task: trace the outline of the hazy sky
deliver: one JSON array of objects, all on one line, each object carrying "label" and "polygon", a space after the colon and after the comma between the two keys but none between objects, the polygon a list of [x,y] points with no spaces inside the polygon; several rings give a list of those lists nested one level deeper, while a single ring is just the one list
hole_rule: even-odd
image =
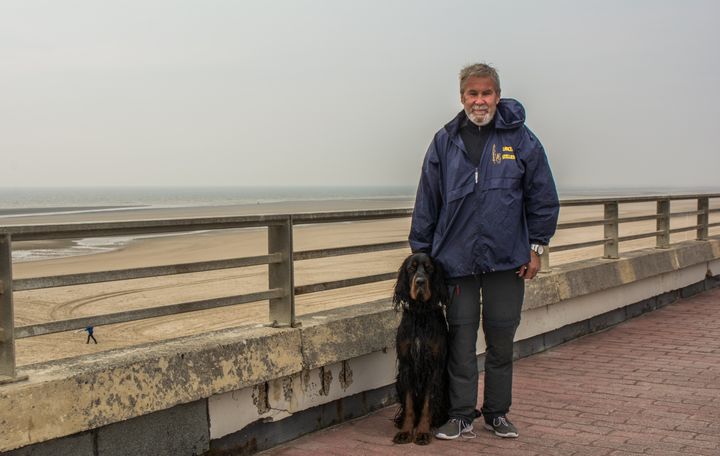
[{"label": "hazy sky", "polygon": [[485,60],[500,71],[503,94],[525,104],[528,125],[544,142],[559,187],[720,186],[720,154],[718,128],[720,116],[719,1],[508,1],[412,0],[214,1],[210,0],[74,1],[1,0],[0,5],[0,186],[191,185],[415,185],[424,153],[434,133],[460,110],[457,74],[462,65]]}]

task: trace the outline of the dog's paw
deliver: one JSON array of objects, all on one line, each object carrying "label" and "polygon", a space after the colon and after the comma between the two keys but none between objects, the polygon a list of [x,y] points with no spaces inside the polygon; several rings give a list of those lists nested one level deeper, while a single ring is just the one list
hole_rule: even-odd
[{"label": "dog's paw", "polygon": [[418,433],[415,438],[415,439],[414,443],[418,445],[426,445],[430,443],[432,439],[432,437],[430,433]]},{"label": "dog's paw", "polygon": [[404,444],[411,443],[413,440],[412,433],[410,432],[406,432],[402,431],[397,433],[393,439],[393,442],[399,444]]}]

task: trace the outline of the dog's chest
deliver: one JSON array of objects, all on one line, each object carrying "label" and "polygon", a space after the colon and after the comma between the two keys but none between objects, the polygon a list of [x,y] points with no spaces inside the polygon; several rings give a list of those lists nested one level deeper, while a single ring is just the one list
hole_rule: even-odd
[{"label": "dog's chest", "polygon": [[412,344],[412,348],[414,357],[416,357],[422,352],[423,348],[423,342],[419,336],[416,336],[413,341]]}]

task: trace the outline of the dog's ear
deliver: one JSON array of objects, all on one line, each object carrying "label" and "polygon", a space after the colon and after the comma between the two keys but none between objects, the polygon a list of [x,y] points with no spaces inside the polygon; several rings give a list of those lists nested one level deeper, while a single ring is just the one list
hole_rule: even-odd
[{"label": "dog's ear", "polygon": [[402,303],[406,303],[410,301],[410,278],[407,269],[407,264],[411,256],[408,256],[402,263],[398,271],[396,283],[394,287],[393,301],[394,307],[396,311],[401,309]]},{"label": "dog's ear", "polygon": [[445,273],[443,268],[440,263],[435,261],[433,265],[432,284],[432,292],[439,304],[445,306],[449,303],[450,297],[448,293],[448,288],[446,284],[445,277]]}]

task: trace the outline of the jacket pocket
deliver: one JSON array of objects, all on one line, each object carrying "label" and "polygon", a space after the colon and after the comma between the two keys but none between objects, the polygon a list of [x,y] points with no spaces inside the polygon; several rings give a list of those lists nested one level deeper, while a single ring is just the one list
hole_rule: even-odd
[{"label": "jacket pocket", "polygon": [[457,200],[462,198],[473,192],[475,185],[474,181],[464,185],[460,187],[448,191],[447,202],[450,203]]},{"label": "jacket pocket", "polygon": [[520,178],[512,177],[496,177],[488,179],[487,189],[508,189],[517,188],[520,186],[521,180]]}]

